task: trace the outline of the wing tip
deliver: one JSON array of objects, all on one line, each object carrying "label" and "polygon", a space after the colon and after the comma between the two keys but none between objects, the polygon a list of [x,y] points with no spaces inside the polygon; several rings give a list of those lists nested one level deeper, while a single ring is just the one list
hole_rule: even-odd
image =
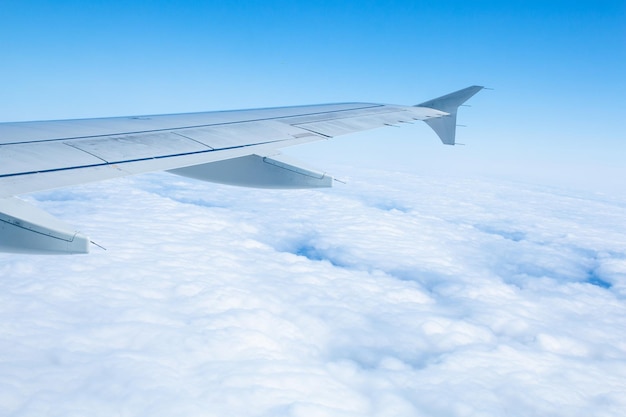
[{"label": "wing tip", "polygon": [[441,117],[424,120],[435,132],[439,137],[443,144],[448,145],[455,145],[457,111],[460,106],[480,91],[486,87],[478,85],[473,85],[437,98],[427,101],[416,106],[417,107],[424,107],[443,111],[449,114]]}]

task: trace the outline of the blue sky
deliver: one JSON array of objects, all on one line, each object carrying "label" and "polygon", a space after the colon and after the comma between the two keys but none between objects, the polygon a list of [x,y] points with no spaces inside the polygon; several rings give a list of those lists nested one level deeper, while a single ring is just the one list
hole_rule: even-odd
[{"label": "blue sky", "polygon": [[[626,7],[623,1],[523,1],[508,2],[334,1],[136,2],[3,2],[0,35],[4,63],[0,69],[0,119],[5,121],[214,110],[344,101],[368,101],[401,104],[414,104],[474,83],[495,88],[476,97],[459,122],[470,125],[460,131],[460,141],[472,145],[456,151],[429,148],[434,137],[426,130],[384,133],[361,137],[363,161],[379,153],[375,141],[382,136],[393,147],[406,146],[395,137],[416,137],[415,146],[396,153],[388,164],[431,167],[430,160],[446,162],[446,155],[463,176],[477,172],[530,180],[592,189],[609,184],[615,190],[626,192],[617,178],[624,176],[625,137],[621,123],[626,105]],[[341,155],[351,150],[339,143],[325,151]]]}]

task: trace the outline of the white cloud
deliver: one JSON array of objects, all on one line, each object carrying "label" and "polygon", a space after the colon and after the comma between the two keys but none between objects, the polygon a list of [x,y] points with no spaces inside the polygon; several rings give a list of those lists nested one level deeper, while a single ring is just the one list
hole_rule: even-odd
[{"label": "white cloud", "polygon": [[271,415],[380,415],[618,415],[626,411],[626,233],[624,200],[606,200],[524,185],[482,180],[450,181],[407,174],[358,170],[348,185],[325,191],[273,191],[230,188],[158,174],[33,195],[38,205],[76,225],[109,250],[76,257],[44,257],[1,255],[0,262],[0,414],[7,415]]}]

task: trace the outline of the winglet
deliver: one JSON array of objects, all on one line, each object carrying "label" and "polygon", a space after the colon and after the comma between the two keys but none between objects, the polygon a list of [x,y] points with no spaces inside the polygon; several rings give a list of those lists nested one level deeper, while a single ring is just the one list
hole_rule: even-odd
[{"label": "winglet", "polygon": [[439,110],[449,114],[446,116],[424,120],[437,134],[444,144],[451,145],[455,145],[456,120],[457,108],[485,87],[479,86],[472,86],[434,99],[433,99],[417,105],[414,107],[424,107]]}]

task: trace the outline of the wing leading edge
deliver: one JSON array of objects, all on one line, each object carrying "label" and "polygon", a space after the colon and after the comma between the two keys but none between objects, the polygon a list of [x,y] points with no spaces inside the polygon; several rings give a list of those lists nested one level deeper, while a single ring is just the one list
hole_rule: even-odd
[{"label": "wing leading edge", "polygon": [[167,115],[36,122],[0,123],[0,251],[27,253],[87,253],[89,249],[88,239],[65,224],[34,208],[24,209],[26,204],[12,197],[19,194],[153,171],[167,170],[173,173],[209,181],[252,187],[277,188],[311,188],[332,186],[332,177],[309,169],[280,155],[280,148],[381,127],[422,120],[436,132],[444,144],[455,145],[456,114],[458,107],[483,88],[474,86],[413,106],[404,106],[368,103],[348,103],[263,109]]}]

